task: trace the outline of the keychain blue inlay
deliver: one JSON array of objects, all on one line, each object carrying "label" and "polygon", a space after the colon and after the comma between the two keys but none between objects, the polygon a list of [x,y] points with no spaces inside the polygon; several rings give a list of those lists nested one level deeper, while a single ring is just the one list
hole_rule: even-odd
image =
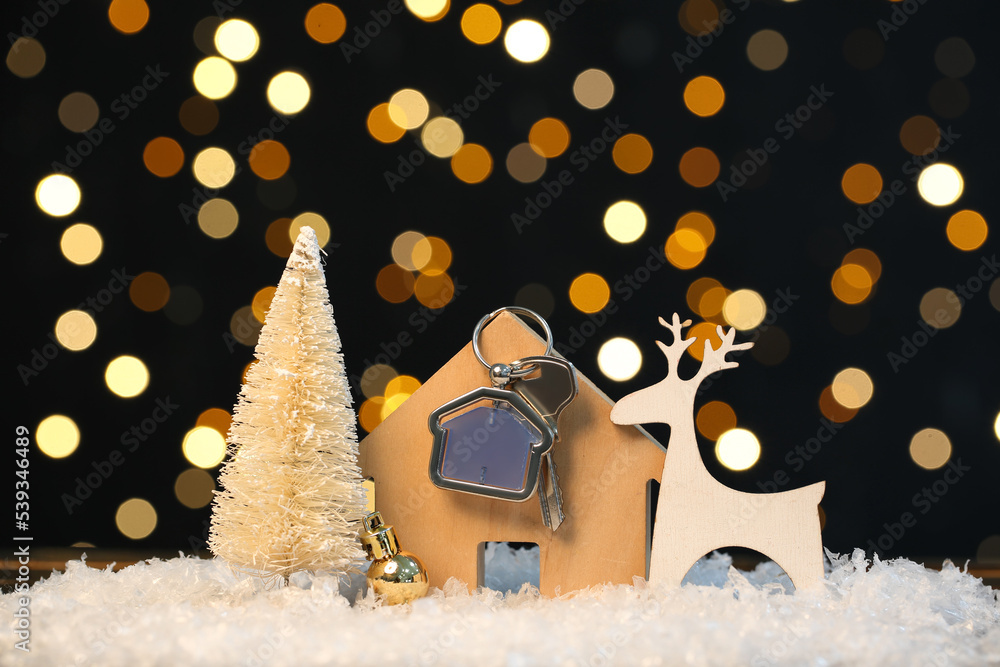
[{"label": "keychain blue inlay", "polygon": [[[544,524],[554,531],[563,520],[562,498],[551,450],[558,437],[558,416],[575,397],[578,391],[575,369],[568,361],[551,355],[552,341],[551,331],[544,319],[532,311],[517,307],[505,307],[486,315],[476,326],[473,337],[473,349],[478,360],[488,369],[492,387],[481,387],[449,401],[432,412],[427,423],[434,439],[429,471],[430,480],[440,488],[519,502],[527,500],[538,491]],[[482,328],[504,311],[523,314],[536,320],[545,331],[547,346],[544,355],[528,357],[505,364],[489,364],[478,349]]]}]

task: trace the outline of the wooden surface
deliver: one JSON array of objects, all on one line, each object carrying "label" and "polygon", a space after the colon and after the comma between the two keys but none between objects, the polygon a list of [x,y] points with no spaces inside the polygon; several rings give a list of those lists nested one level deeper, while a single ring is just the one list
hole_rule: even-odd
[{"label": "wooden surface", "polygon": [[650,563],[649,580],[679,586],[685,574],[702,555],[729,546],[746,547],[763,553],[784,569],[797,589],[818,586],[823,580],[824,564],[818,506],[825,489],[825,482],[773,494],[746,493],[734,490],[717,481],[706,469],[698,448],[694,424],[694,402],[699,384],[712,373],[737,366],[737,362],[725,360],[728,353],[749,348],[753,343],[734,343],[734,329],[725,334],[718,326],[721,343],[717,350],[706,344],[701,369],[691,378],[683,381],[676,372],[681,358],[694,339],[683,340],[683,330],[690,322],[681,323],[676,312],[670,323],[660,318],[661,324],[672,332],[672,341],[669,345],[656,341],[668,360],[668,375],[663,381],[622,398],[610,416],[616,424],[667,423],[671,429],[658,500]]},{"label": "wooden surface", "polygon": [[[560,417],[561,439],[553,449],[563,495],[566,520],[555,533],[543,526],[537,496],[520,503],[437,489],[428,478],[432,439],[426,422],[431,411],[445,402],[475,388],[488,385],[487,369],[474,357],[471,341],[360,443],[360,464],[365,475],[374,478],[377,507],[387,523],[394,526],[402,548],[420,556],[428,570],[432,586],[441,587],[449,577],[457,577],[474,588],[478,583],[478,545],[488,541],[528,542],[540,545],[540,591],[546,596],[607,582],[631,584],[634,576],[645,577],[647,553],[647,483],[660,477],[664,461],[664,450],[641,429],[614,425],[609,419],[612,401],[581,374],[579,395]],[[504,312],[484,329],[481,344],[483,355],[489,362],[506,362],[544,352],[544,342],[516,317]]]}]

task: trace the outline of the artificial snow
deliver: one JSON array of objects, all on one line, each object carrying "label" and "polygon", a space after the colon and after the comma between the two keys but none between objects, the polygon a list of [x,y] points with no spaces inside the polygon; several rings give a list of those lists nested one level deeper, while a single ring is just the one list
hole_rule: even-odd
[{"label": "artificial snow", "polygon": [[234,574],[223,561],[181,557],[141,562],[116,572],[95,569],[78,560],[30,587],[30,654],[15,649],[14,616],[23,593],[4,594],[2,604],[9,631],[0,648],[0,665],[114,666],[175,665],[475,665],[479,666],[702,665],[1000,665],[1000,603],[996,592],[949,562],[938,572],[905,559],[871,562],[857,549],[852,556],[833,556],[823,589],[786,595],[774,564],[762,564],[752,574],[735,571],[728,556],[712,554],[688,577],[696,582],[672,590],[636,579],[634,585],[600,586],[546,600],[529,586],[508,595],[485,589],[471,594],[455,579],[409,606],[385,607],[372,594],[344,596],[345,583],[328,574],[295,573],[287,585],[267,589],[260,580]]}]

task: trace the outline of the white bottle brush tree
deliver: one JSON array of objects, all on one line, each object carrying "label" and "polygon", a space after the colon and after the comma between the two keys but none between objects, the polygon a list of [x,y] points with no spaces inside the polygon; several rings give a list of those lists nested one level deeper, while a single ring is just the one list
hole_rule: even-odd
[{"label": "white bottle brush tree", "polygon": [[302,227],[275,293],[255,350],[256,361],[249,370],[237,402],[229,435],[229,457],[218,478],[222,488],[214,499],[209,546],[213,552],[238,570],[255,572],[268,579],[302,570],[348,572],[364,557],[357,536],[360,519],[366,514],[366,497],[357,457],[358,445],[352,400],[315,233],[310,227]]}]

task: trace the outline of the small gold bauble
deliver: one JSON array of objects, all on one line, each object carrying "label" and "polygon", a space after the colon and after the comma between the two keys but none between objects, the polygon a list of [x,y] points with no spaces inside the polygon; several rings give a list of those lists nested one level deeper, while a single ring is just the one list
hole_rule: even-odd
[{"label": "small gold bauble", "polygon": [[376,594],[385,596],[385,603],[391,605],[407,603],[426,594],[429,587],[429,580],[426,570],[420,560],[414,555],[405,551],[400,551],[390,558],[376,561],[371,564],[367,573],[367,580],[371,588]]},{"label": "small gold bauble", "polygon": [[359,536],[368,560],[374,561],[370,566],[366,576],[369,587],[378,595],[383,596],[386,604],[393,605],[407,603],[426,594],[429,588],[429,578],[425,567],[416,555],[400,550],[398,541],[392,526],[384,525],[380,512],[372,512],[362,519],[363,529]]}]

